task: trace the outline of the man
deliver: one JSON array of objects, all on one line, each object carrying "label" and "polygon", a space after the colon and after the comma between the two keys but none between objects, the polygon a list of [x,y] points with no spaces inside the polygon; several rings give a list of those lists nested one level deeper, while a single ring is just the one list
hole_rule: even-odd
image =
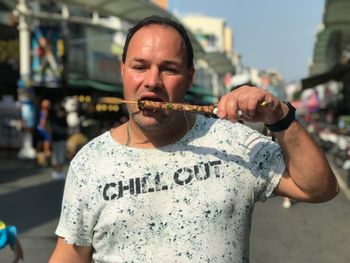
[{"label": "man", "polygon": [[[135,104],[128,105],[130,121],[101,135],[85,146],[72,161],[67,178],[60,220],[56,233],[60,237],[49,262],[90,262],[91,258],[96,262],[249,262],[249,238],[252,212],[256,201],[263,201],[273,194],[280,195],[307,202],[323,202],[332,198],[338,193],[338,185],[324,155],[294,117],[292,108],[262,89],[246,86],[233,91],[222,97],[218,105],[218,115],[222,120],[175,111],[140,110]],[[167,19],[150,16],[129,30],[124,49],[121,68],[125,100],[148,100],[168,102],[181,102],[192,83],[194,72],[192,47],[183,27]],[[273,130],[280,144],[237,122],[238,118],[254,122],[261,121]]]}]

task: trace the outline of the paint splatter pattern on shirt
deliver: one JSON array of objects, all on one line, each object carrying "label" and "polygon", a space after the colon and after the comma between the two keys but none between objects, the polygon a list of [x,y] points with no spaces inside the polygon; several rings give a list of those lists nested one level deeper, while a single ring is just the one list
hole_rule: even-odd
[{"label": "paint splatter pattern on shirt", "polygon": [[62,207],[61,217],[56,234],[65,238],[67,242],[79,245],[92,245],[94,249],[93,259],[98,262],[249,262],[249,237],[252,211],[256,201],[268,198],[278,183],[285,167],[280,148],[268,138],[243,125],[197,116],[196,124],[189,133],[177,143],[156,149],[139,149],[117,144],[108,131],[86,145],[72,161],[67,178]]}]

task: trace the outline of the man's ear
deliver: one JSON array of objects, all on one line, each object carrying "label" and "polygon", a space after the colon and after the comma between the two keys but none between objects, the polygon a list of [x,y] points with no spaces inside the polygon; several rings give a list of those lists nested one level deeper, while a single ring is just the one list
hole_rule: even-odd
[{"label": "man's ear", "polygon": [[188,80],[189,82],[188,89],[190,89],[192,85],[194,79],[195,69],[193,64],[190,69],[188,71]]},{"label": "man's ear", "polygon": [[122,62],[120,62],[120,67],[121,69],[120,74],[121,72],[121,77],[123,77],[123,75],[125,64]]}]

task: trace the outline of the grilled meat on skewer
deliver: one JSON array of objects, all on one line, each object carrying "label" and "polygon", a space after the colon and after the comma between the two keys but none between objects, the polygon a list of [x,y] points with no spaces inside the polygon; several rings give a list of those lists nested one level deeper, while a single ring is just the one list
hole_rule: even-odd
[{"label": "grilled meat on skewer", "polygon": [[198,113],[200,113],[215,114],[216,108],[214,105],[208,105],[204,106],[200,105],[194,105],[181,103],[177,103],[161,102],[157,101],[139,100],[137,104],[139,109],[161,110],[167,110],[184,111]]}]

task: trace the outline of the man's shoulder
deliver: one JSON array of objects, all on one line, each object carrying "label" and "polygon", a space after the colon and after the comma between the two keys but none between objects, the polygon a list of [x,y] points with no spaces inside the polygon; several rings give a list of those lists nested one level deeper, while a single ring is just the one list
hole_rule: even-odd
[{"label": "man's shoulder", "polygon": [[111,139],[109,131],[107,131],[94,138],[87,143],[81,148],[73,159],[72,161],[73,163],[77,161],[77,160],[94,158],[94,157],[102,154],[108,147],[111,143]]},{"label": "man's shoulder", "polygon": [[221,132],[221,131],[225,132],[232,131],[244,133],[248,133],[253,131],[251,128],[238,122],[234,123],[230,122],[230,121],[225,119],[213,118],[202,116],[201,115],[198,119],[197,124],[199,128],[199,129],[210,130],[217,132]]},{"label": "man's shoulder", "polygon": [[234,123],[224,119],[212,118],[207,118],[201,115],[196,122],[196,128],[194,131],[193,136],[199,139],[203,139],[208,144],[208,140],[214,142],[212,143],[219,142],[217,143],[227,142],[227,144],[246,144],[255,139],[259,137],[264,137],[260,132],[248,126],[238,122]]}]

